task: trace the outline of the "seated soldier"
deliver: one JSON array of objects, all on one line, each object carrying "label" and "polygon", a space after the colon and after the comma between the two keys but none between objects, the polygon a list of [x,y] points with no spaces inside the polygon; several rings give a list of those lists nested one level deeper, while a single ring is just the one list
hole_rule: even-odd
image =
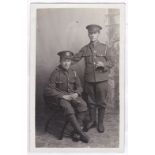
[{"label": "seated soldier", "polygon": [[[74,54],[70,51],[62,51],[57,54],[60,56],[60,65],[55,68],[50,77],[48,85],[45,90],[45,96],[53,99],[54,103],[62,108],[66,117],[70,122],[74,129],[74,133],[72,138],[77,141],[80,140],[88,144],[89,138],[82,130],[83,122],[87,109],[87,105],[85,101],[81,98],[82,89],[79,77],[78,76],[74,70],[70,68],[71,63],[73,55]],[[52,101],[51,104],[53,103]]]}]

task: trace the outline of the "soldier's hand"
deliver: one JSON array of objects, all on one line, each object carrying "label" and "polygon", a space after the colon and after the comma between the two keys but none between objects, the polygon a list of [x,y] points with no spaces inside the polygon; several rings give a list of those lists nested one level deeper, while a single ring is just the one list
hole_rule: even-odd
[{"label": "soldier's hand", "polygon": [[98,61],[96,65],[98,67],[104,67],[105,66],[103,62],[102,61]]},{"label": "soldier's hand", "polygon": [[71,101],[72,99],[71,95],[65,95],[62,97],[66,100]]},{"label": "soldier's hand", "polygon": [[72,93],[74,94],[71,94],[72,99],[76,99],[78,96],[78,94],[76,93]]}]

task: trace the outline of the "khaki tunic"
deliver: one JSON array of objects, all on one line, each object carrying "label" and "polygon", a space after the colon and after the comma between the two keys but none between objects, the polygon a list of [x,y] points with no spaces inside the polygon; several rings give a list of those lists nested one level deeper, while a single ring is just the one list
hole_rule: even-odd
[{"label": "khaki tunic", "polygon": [[[100,107],[105,108],[106,106],[106,100],[108,88],[108,82],[110,69],[113,65],[112,66],[112,61],[110,56],[110,52],[109,49],[106,44],[101,43],[98,41],[95,45],[91,43],[85,46],[76,54],[75,55],[73,59],[73,64],[79,61],[83,58],[84,58],[85,62],[85,72],[84,76],[85,82],[85,91],[87,95],[87,101],[90,108],[96,107]],[[98,61],[100,61],[104,63],[105,67],[103,67],[97,68],[96,65]]]},{"label": "khaki tunic", "polygon": [[[90,82],[99,82],[103,81],[108,80],[109,70],[110,67],[112,67],[112,63],[110,59],[109,50],[106,44],[105,44],[98,42],[94,45],[91,43],[85,46],[76,54],[75,55],[73,59],[74,63],[78,62],[79,61],[83,58],[85,59],[85,76],[84,74],[85,81]],[[96,69],[96,65],[98,61],[102,61],[105,65],[105,68],[103,69]]]},{"label": "khaki tunic", "polygon": [[[86,111],[87,109],[87,105],[85,101],[81,98],[81,94],[83,90],[81,86],[80,80],[77,74],[74,70],[70,68],[68,71],[64,69],[60,66],[58,66],[52,73],[49,80],[48,86],[46,87],[44,95],[46,99],[46,101],[51,107],[54,103],[57,106],[61,106],[64,111],[65,116],[66,115],[70,114],[75,113],[75,111],[79,112]],[[78,93],[79,95],[79,96],[76,100],[70,101],[63,99],[63,96],[66,95],[72,94],[73,93]]]}]

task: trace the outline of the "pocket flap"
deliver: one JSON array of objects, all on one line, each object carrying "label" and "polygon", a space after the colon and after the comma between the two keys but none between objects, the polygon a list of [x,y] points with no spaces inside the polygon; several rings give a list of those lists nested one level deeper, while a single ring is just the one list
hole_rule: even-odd
[{"label": "pocket flap", "polygon": [[58,84],[65,83],[63,81],[56,81],[54,82]]},{"label": "pocket flap", "polygon": [[101,52],[103,53],[97,53],[96,56],[101,57],[105,57],[106,56],[105,53]]},{"label": "pocket flap", "polygon": [[71,80],[68,82],[72,83],[75,83],[75,80]]}]

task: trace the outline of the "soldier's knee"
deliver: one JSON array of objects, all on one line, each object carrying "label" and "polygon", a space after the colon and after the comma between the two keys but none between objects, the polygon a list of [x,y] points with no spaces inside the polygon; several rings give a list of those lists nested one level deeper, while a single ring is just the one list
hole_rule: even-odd
[{"label": "soldier's knee", "polygon": [[79,112],[86,111],[87,111],[88,107],[87,109],[87,104],[81,97],[80,102],[78,105],[78,108],[77,108]]},{"label": "soldier's knee", "polygon": [[75,112],[70,102],[66,100],[62,99],[61,101],[60,99],[60,105],[63,110],[65,115],[72,114],[76,113]]},{"label": "soldier's knee", "polygon": [[64,109],[68,109],[70,106],[70,104],[67,100],[61,99],[59,103],[62,108]]},{"label": "soldier's knee", "polygon": [[87,107],[87,103],[82,99],[82,105],[86,107]]}]

